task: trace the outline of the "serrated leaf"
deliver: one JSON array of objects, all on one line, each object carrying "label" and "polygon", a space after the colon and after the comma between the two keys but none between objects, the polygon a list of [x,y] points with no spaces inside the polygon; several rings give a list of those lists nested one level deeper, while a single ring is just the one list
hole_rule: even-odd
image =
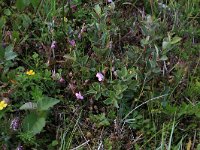
[{"label": "serrated leaf", "polygon": [[5,15],[10,16],[11,15],[11,11],[9,9],[5,9],[4,12]]},{"label": "serrated leaf", "polygon": [[28,102],[24,104],[20,107],[20,110],[26,110],[31,109],[29,110],[36,109],[37,108],[37,104],[36,103]]},{"label": "serrated leaf", "polygon": [[108,99],[104,100],[104,103],[107,105],[113,104],[116,108],[120,108],[119,107],[117,100],[114,98],[106,98]]},{"label": "serrated leaf", "polygon": [[38,105],[38,109],[42,111],[44,110],[48,110],[49,108],[54,106],[55,105],[60,102],[60,100],[53,98],[48,97],[44,97],[41,101],[39,101]]},{"label": "serrated leaf", "polygon": [[35,135],[41,132],[45,125],[45,118],[43,117],[41,117],[34,113],[30,113],[32,114],[27,115],[23,121],[23,128],[25,132],[30,132],[34,135]]}]

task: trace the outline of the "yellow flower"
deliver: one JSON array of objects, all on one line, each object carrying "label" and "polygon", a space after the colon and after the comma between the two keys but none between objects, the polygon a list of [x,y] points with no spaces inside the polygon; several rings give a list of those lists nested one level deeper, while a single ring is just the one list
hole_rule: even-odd
[{"label": "yellow flower", "polygon": [[25,73],[28,75],[35,75],[35,72],[32,70],[30,70]]},{"label": "yellow flower", "polygon": [[67,22],[68,20],[65,16],[64,18],[64,22]]},{"label": "yellow flower", "polygon": [[1,101],[0,104],[0,110],[4,109],[7,105],[8,104],[4,101]]}]

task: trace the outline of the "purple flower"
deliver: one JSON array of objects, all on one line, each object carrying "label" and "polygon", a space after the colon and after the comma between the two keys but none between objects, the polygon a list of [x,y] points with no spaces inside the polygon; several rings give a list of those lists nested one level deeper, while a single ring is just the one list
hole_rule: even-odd
[{"label": "purple flower", "polygon": [[56,46],[56,41],[53,41],[51,45],[51,49],[54,49]]},{"label": "purple flower", "polygon": [[6,48],[6,44],[2,42],[2,44],[1,44],[3,48]]},{"label": "purple flower", "polygon": [[104,79],[104,77],[102,73],[98,72],[96,75],[96,76],[98,79],[98,81],[103,81]]},{"label": "purple flower", "polygon": [[76,44],[75,40],[69,40],[70,45],[74,46],[72,47],[76,46]]},{"label": "purple flower", "polygon": [[74,13],[76,11],[77,7],[76,5],[71,5],[72,12]]},{"label": "purple flower", "polygon": [[23,150],[23,146],[19,145],[16,149],[17,150]]},{"label": "purple flower", "polygon": [[110,3],[114,1],[111,0],[106,0]]},{"label": "purple flower", "polygon": [[61,77],[59,80],[60,83],[65,83],[65,79]]},{"label": "purple flower", "polygon": [[80,91],[79,93],[75,93],[77,99],[82,100],[85,98],[81,95]]},{"label": "purple flower", "polygon": [[78,36],[79,39],[81,39],[81,33],[79,33]]},{"label": "purple flower", "polygon": [[14,118],[11,122],[10,127],[10,129],[11,129],[15,131],[19,128],[20,122],[20,121],[19,117]]}]

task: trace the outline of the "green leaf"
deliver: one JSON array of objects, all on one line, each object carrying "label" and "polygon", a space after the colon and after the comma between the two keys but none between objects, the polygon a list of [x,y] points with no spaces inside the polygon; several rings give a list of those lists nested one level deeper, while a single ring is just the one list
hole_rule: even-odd
[{"label": "green leaf", "polygon": [[[3,49],[3,47],[0,46],[0,62],[3,61],[4,58],[5,50]],[[1,64],[1,63],[0,63]]]},{"label": "green leaf", "polygon": [[30,0],[31,4],[34,8],[35,10],[38,6],[40,1],[38,0],[31,0],[31,2]]},{"label": "green leaf", "polygon": [[56,140],[54,140],[53,142],[52,140],[51,146],[55,146],[59,144],[60,143]]},{"label": "green leaf", "polygon": [[60,100],[53,98],[48,97],[44,97],[41,101],[39,101],[38,105],[38,109],[42,111],[44,110],[48,110],[49,108],[54,106],[55,105],[60,102]]},{"label": "green leaf", "polygon": [[36,109],[37,108],[37,104],[36,103],[28,102],[24,104],[20,107],[20,110],[26,110],[31,109],[29,110]]},{"label": "green leaf", "polygon": [[5,17],[1,17],[0,20],[0,29],[3,28],[4,24],[5,26],[6,21]]},{"label": "green leaf", "polygon": [[165,61],[169,59],[168,58],[166,55],[163,55],[160,59],[161,61]]},{"label": "green leaf", "polygon": [[16,5],[17,9],[22,10],[27,6],[30,4],[30,0],[17,0],[16,3]]},{"label": "green leaf", "polygon": [[17,9],[22,10],[25,8],[24,0],[17,0],[16,3],[16,5]]},{"label": "green leaf", "polygon": [[14,52],[13,51],[13,46],[12,45],[8,45],[10,46],[6,47],[5,52],[5,59],[7,60],[11,60],[15,58],[16,56],[17,58],[17,54]]},{"label": "green leaf", "polygon": [[17,31],[13,31],[12,33],[12,37],[14,40],[15,41],[19,41],[20,37],[19,39],[19,32]]},{"label": "green leaf", "polygon": [[90,117],[91,121],[95,123],[97,127],[105,126],[109,126],[110,124],[108,120],[105,115],[105,113],[101,113],[103,114],[94,115],[90,115]]},{"label": "green leaf", "polygon": [[98,3],[97,6],[96,4],[94,9],[95,11],[98,15],[99,17],[101,14],[101,8]]},{"label": "green leaf", "polygon": [[166,41],[163,41],[162,46],[163,51],[164,50],[170,47],[171,45],[171,43]]},{"label": "green leaf", "polygon": [[116,99],[114,99],[113,104],[116,108],[120,108],[119,107],[118,103]]},{"label": "green leaf", "polygon": [[116,108],[120,108],[119,107],[117,100],[118,99],[112,98],[106,98],[108,99],[104,100],[104,103],[107,105],[113,104]]},{"label": "green leaf", "polygon": [[179,42],[179,40],[180,42],[182,38],[178,37],[174,37],[170,43],[173,44],[175,44]]},{"label": "green leaf", "polygon": [[11,15],[11,11],[9,9],[5,9],[4,12],[5,15],[10,16]]},{"label": "green leaf", "polygon": [[34,113],[30,113],[32,114],[27,115],[23,121],[23,127],[24,131],[29,132],[30,132],[34,135],[35,135],[41,132],[45,125],[45,119],[44,117],[40,117],[40,116]]},{"label": "green leaf", "polygon": [[113,99],[111,98],[106,98],[108,99],[104,100],[104,103],[107,105],[109,105],[113,103]]},{"label": "green leaf", "polygon": [[112,2],[110,4],[110,9],[113,10],[115,9],[115,4],[116,3]]},{"label": "green leaf", "polygon": [[119,77],[124,79],[128,74],[128,71],[126,67],[124,67],[120,70],[117,70],[117,74]]},{"label": "green leaf", "polygon": [[28,15],[24,14],[22,14],[21,17],[22,20],[22,24],[24,28],[28,28],[29,26],[32,22],[32,21]]},{"label": "green leaf", "polygon": [[116,92],[117,96],[118,95],[124,92],[128,87],[127,85],[117,84],[118,85],[114,85],[113,87]]}]

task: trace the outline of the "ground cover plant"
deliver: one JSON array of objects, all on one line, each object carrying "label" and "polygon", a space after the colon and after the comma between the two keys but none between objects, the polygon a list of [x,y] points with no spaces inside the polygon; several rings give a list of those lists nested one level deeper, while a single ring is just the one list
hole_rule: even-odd
[{"label": "ground cover plant", "polygon": [[0,116],[0,149],[5,150],[14,149],[18,150],[33,149],[66,150],[70,149],[75,150],[98,150],[102,149],[109,150],[144,150],[196,150],[200,149],[200,59],[200,0],[146,0],[142,1],[136,0],[53,0],[1,0],[0,5]]}]

